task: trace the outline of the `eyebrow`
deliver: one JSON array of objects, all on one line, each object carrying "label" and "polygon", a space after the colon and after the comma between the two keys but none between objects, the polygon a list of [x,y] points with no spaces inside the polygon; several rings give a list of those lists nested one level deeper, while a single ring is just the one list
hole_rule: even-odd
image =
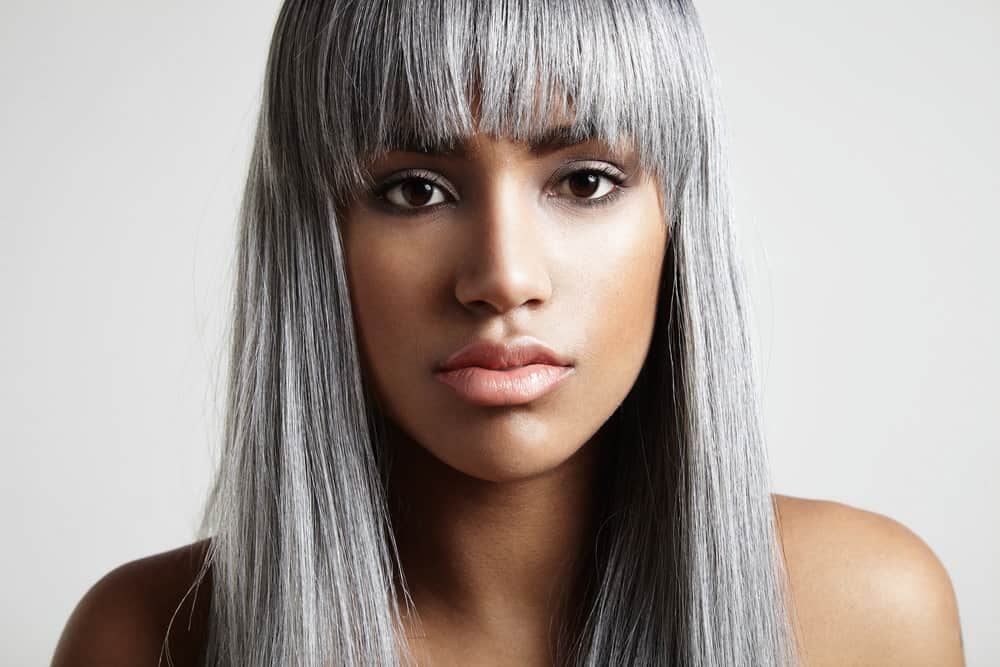
[{"label": "eyebrow", "polygon": [[[530,137],[527,143],[530,152],[537,155],[553,152],[561,149],[599,139],[599,134],[594,126],[586,127],[582,137],[574,134],[574,127],[570,125],[550,126],[541,132]],[[395,150],[406,152],[435,155],[445,157],[459,157],[464,158],[468,156],[466,141],[451,137],[437,143],[429,145],[425,142],[421,142],[413,136],[398,141],[395,145]]]}]

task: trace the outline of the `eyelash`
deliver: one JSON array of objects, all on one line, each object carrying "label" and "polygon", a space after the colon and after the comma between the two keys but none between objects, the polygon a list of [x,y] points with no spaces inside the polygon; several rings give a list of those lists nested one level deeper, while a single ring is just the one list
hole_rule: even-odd
[{"label": "eyelash", "polygon": [[[372,195],[381,207],[393,213],[404,215],[419,215],[435,209],[442,204],[409,208],[400,207],[388,201],[384,195],[394,187],[413,180],[426,182],[447,193],[444,184],[434,172],[418,169],[413,169],[402,172],[379,185],[373,190]],[[605,165],[595,165],[567,172],[557,183],[561,183],[571,177],[582,173],[599,174],[612,182],[614,187],[610,192],[596,199],[574,198],[576,205],[591,208],[607,206],[619,198],[624,192],[626,177],[612,167]]]}]

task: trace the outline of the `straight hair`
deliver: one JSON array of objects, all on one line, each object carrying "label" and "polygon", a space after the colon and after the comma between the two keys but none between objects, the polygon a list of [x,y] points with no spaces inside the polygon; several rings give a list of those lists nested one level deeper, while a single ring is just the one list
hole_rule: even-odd
[{"label": "straight hair", "polygon": [[732,220],[723,117],[714,68],[691,0],[431,0],[387,2],[372,0],[286,0],[274,26],[239,225],[226,410],[218,467],[199,533],[211,541],[194,589],[207,575],[211,591],[205,662],[209,666],[413,665],[413,657],[401,635],[398,589],[411,606],[394,539],[386,493],[392,453],[386,448],[384,415],[364,379],[340,230],[347,204],[370,187],[369,160],[399,146],[449,147],[477,131],[527,142],[538,137],[553,114],[569,114],[571,135],[634,144],[641,168],[655,174],[668,235],[652,342],[637,381],[607,425],[616,434],[607,455],[598,535],[587,561],[583,600],[571,622],[560,629],[554,664],[592,667],[666,665],[699,667],[788,666],[798,664],[788,611],[786,576],[764,442],[749,297]]}]

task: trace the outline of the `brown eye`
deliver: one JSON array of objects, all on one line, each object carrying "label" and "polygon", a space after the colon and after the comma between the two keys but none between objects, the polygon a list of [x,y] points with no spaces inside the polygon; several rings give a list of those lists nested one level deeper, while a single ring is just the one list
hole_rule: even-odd
[{"label": "brown eye", "polygon": [[441,191],[439,187],[429,181],[419,178],[407,178],[397,182],[386,189],[383,194],[384,198],[394,205],[404,208],[420,208],[430,204],[440,203],[446,200],[442,197],[434,200],[435,192]]},{"label": "brown eye", "polygon": [[[589,170],[581,170],[573,173],[566,177],[564,181],[573,197],[584,199],[600,199],[615,188],[616,182],[609,176],[599,171]],[[602,180],[605,184],[602,188]]]},{"label": "brown eye", "polygon": [[587,172],[579,172],[569,177],[569,183],[571,191],[578,196],[588,198],[592,196],[600,183],[601,177],[595,173]]}]

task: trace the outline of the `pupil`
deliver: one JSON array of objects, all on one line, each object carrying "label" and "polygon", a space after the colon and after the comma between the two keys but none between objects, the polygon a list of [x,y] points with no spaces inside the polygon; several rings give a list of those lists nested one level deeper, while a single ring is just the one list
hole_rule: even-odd
[{"label": "pupil", "polygon": [[572,175],[570,179],[570,187],[574,194],[583,197],[590,197],[597,189],[600,178],[597,174],[587,172],[583,172]]},{"label": "pupil", "polygon": [[414,179],[403,184],[401,188],[405,199],[412,205],[416,206],[420,206],[427,203],[430,199],[433,193],[433,185],[428,182]]}]

